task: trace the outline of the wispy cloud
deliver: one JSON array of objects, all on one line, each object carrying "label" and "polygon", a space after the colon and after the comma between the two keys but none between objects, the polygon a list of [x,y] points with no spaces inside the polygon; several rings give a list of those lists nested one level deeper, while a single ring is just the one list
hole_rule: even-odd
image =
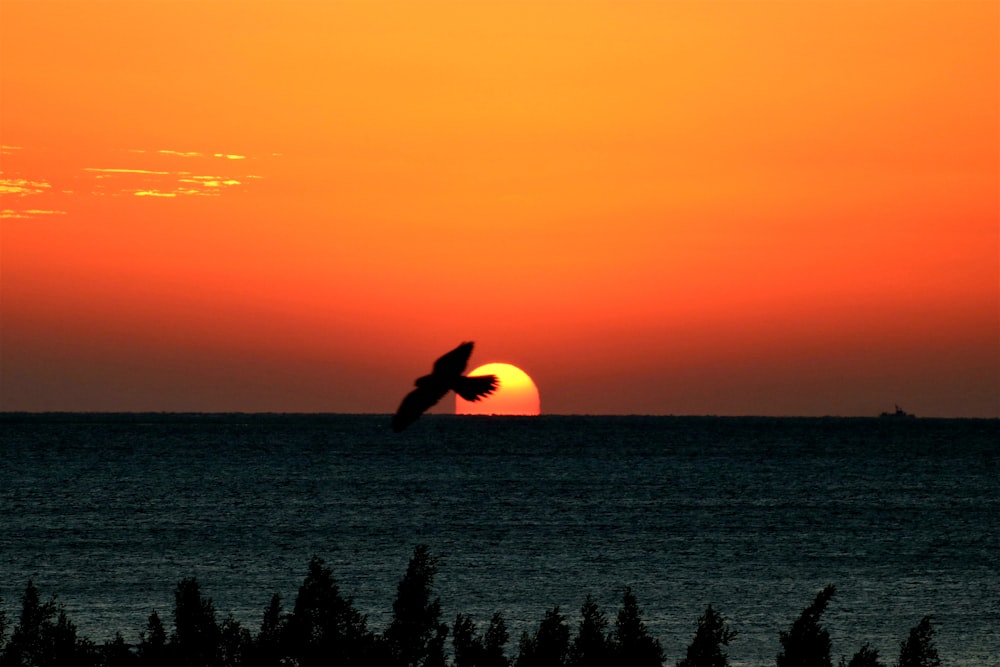
[{"label": "wispy cloud", "polygon": [[[243,160],[249,157],[245,155],[219,152],[208,154],[198,151],[184,151],[172,149],[159,149],[155,151],[149,151],[142,149],[131,149],[127,152],[142,154],[152,152],[161,155],[185,158],[197,158],[211,156],[209,157],[231,160]],[[271,155],[279,155],[275,153]]]},{"label": "wispy cloud", "polygon": [[179,192],[166,192],[154,190],[139,190],[132,193],[136,196],[141,197],[155,197],[172,198],[178,196]]},{"label": "wispy cloud", "polygon": [[21,178],[0,178],[0,194],[7,195],[13,195],[21,197],[40,194],[50,191],[52,186],[47,182],[40,180],[32,180]]},{"label": "wispy cloud", "polygon": [[156,152],[162,155],[168,155],[180,157],[191,158],[202,157],[203,153],[198,152],[194,151],[180,151],[165,149],[161,149]]},{"label": "wispy cloud", "polygon": [[[203,176],[193,175],[189,178],[179,179],[179,182],[186,183],[197,184],[204,187],[219,188],[219,187],[240,185],[242,181],[232,178],[228,178],[217,176]],[[244,178],[250,178],[249,176]]]},{"label": "wispy cloud", "polygon": [[95,172],[111,174],[136,174],[159,175],[168,175],[172,172],[166,171],[158,171],[143,169],[121,168],[94,168],[88,167],[83,169],[84,171],[91,172]]},{"label": "wispy cloud", "polygon": [[187,166],[208,166],[210,160],[216,166],[201,173],[190,168],[172,170],[161,168],[155,169],[147,167],[86,167],[84,171],[95,174],[100,183],[95,194],[114,195],[125,195],[154,198],[173,198],[191,196],[219,196],[224,191],[242,186],[246,180],[257,180],[262,177],[256,175],[228,173],[218,168],[218,160],[232,161],[247,160],[248,156],[232,153],[207,153],[169,149],[158,149],[154,151],[145,151],[141,149],[133,149],[128,152],[170,159],[179,158],[184,160]]},{"label": "wispy cloud", "polygon": [[[221,197],[223,193],[241,190],[262,177],[256,168],[253,174],[243,170],[253,164],[259,168],[262,160],[273,159],[273,155],[267,154],[262,159],[235,153],[190,151],[164,148],[154,149],[135,148],[103,154],[101,166],[82,166],[62,175],[66,182],[56,187],[46,178],[36,177],[27,166],[17,170],[18,154],[30,153],[21,146],[0,145],[0,153],[10,156],[5,163],[15,167],[0,173],[0,194],[5,197],[5,207],[0,210],[0,219],[26,219],[65,214],[74,200],[88,196],[109,197],[132,197],[154,199],[174,199],[182,197]],[[237,168],[235,163],[246,161],[246,167]],[[72,182],[72,189],[64,187]]]},{"label": "wispy cloud", "polygon": [[31,209],[15,210],[17,209],[0,209],[0,219],[28,219],[67,214],[67,212],[63,210]]}]

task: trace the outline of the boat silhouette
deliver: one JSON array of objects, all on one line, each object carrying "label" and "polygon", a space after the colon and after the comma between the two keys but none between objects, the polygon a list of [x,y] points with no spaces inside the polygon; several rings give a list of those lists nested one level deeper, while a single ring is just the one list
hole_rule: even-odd
[{"label": "boat silhouette", "polygon": [[915,418],[915,415],[907,412],[900,408],[898,404],[895,407],[894,412],[888,412],[884,411],[880,413],[879,418],[886,419],[911,419]]}]

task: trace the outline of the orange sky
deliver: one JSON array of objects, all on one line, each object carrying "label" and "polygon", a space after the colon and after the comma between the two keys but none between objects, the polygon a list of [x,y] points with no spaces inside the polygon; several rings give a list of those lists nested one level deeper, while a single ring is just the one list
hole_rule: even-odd
[{"label": "orange sky", "polygon": [[969,1],[512,2],[508,0],[432,2],[0,0],[0,365],[0,410],[390,411],[437,356],[465,339],[478,342],[471,364],[514,363],[534,377],[548,413],[867,415],[900,405],[924,416],[1000,416],[1000,3]]}]

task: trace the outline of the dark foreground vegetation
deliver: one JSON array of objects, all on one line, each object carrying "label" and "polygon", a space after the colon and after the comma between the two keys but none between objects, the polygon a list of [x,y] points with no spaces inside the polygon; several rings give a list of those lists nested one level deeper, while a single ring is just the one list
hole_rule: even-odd
[{"label": "dark foreground vegetation", "polygon": [[[502,616],[497,612],[483,627],[460,613],[450,626],[441,619],[440,600],[431,593],[438,562],[423,545],[417,547],[399,584],[389,626],[381,634],[368,629],[367,620],[340,591],[330,568],[314,556],[291,610],[284,608],[279,594],[273,595],[255,635],[230,616],[219,623],[212,601],[202,595],[197,579],[185,579],[177,583],[171,629],[155,612],[150,615],[138,644],[128,645],[120,635],[100,646],[80,636],[55,598],[43,602],[36,587],[29,581],[22,597],[18,620],[7,618],[0,603],[0,667],[309,667],[328,666],[363,667],[659,667],[665,663],[661,643],[647,632],[635,595],[627,588],[613,623],[589,596],[582,605],[578,627],[571,628],[557,606],[546,612],[534,632],[524,632],[514,648],[508,649],[509,636]],[[779,636],[781,650],[776,657],[776,667],[833,667],[830,636],[819,621],[836,589],[828,585]],[[690,645],[677,667],[727,667],[727,647],[738,635],[710,605],[698,620]],[[940,663],[934,644],[930,617],[923,617],[901,644],[895,667],[937,667]],[[849,659],[841,657],[837,667],[888,667],[876,650],[865,644]]]}]

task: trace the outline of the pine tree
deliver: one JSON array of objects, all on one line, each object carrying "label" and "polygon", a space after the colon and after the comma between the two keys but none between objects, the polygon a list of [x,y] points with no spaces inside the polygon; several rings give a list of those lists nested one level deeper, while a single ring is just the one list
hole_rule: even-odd
[{"label": "pine tree", "polygon": [[2,656],[6,639],[6,635],[7,623],[6,614],[3,607],[3,598],[0,596],[0,656]]},{"label": "pine tree", "polygon": [[138,658],[136,654],[133,654],[121,633],[117,632],[114,639],[105,643],[101,650],[105,667],[130,667],[138,664]]},{"label": "pine tree", "polygon": [[220,630],[220,640],[219,661],[222,667],[242,667],[248,664],[253,644],[253,640],[250,632],[242,627],[240,623],[230,614],[222,624]]},{"label": "pine tree", "polygon": [[394,664],[400,667],[445,667],[444,645],[448,632],[448,625],[441,622],[440,598],[432,598],[432,584],[437,571],[437,559],[431,556],[426,545],[418,545],[415,549],[403,578],[398,585],[397,596],[393,604],[393,619],[383,635]]},{"label": "pine tree", "polygon": [[612,634],[612,643],[616,664],[637,667],[661,667],[665,658],[659,640],[650,636],[642,619],[637,600],[630,587],[626,587],[623,596],[622,606],[618,614],[615,628]]},{"label": "pine tree", "polygon": [[495,612],[483,637],[478,636],[475,624],[470,617],[459,614],[456,618],[452,632],[454,655],[453,667],[508,667],[509,663],[504,653],[504,647],[509,637],[501,613]]},{"label": "pine tree", "polygon": [[924,616],[918,624],[911,629],[907,640],[901,642],[898,663],[898,667],[939,667],[941,663],[933,639],[934,632],[931,622],[931,616]]},{"label": "pine tree", "polygon": [[177,657],[180,663],[192,667],[210,667],[217,664],[221,634],[216,619],[214,606],[211,599],[202,597],[199,583],[196,578],[186,578],[179,582],[175,591],[174,630],[170,643],[175,647]]},{"label": "pine tree", "polygon": [[22,596],[22,608],[18,624],[14,627],[11,637],[0,658],[0,665],[18,667],[44,667],[64,665],[88,667],[97,663],[99,659],[98,651],[91,642],[78,639],[75,626],[68,618],[63,607],[57,604],[55,596],[43,604],[38,590],[30,579]]},{"label": "pine tree", "polygon": [[829,585],[818,593],[812,604],[805,609],[792,625],[789,631],[780,633],[780,641],[784,650],[777,655],[777,667],[832,667],[830,653],[832,645],[829,634],[820,624],[820,619],[835,591],[835,586]]},{"label": "pine tree", "polygon": [[568,664],[572,667],[603,667],[612,663],[612,645],[607,631],[608,621],[606,617],[599,609],[592,597],[588,595],[581,609],[581,619],[577,634],[570,647]]},{"label": "pine tree", "polygon": [[74,624],[69,621],[64,609],[59,606],[56,622],[46,628],[43,635],[44,651],[47,655],[45,664],[54,665],[77,665],[82,667],[93,645],[88,642],[78,645],[77,632]]},{"label": "pine tree", "polygon": [[561,667],[567,663],[569,648],[569,629],[557,605],[552,610],[547,611],[536,632],[532,637],[526,632],[522,634],[519,649],[519,654],[515,663],[515,667]]},{"label": "pine tree", "polygon": [[454,653],[454,667],[478,667],[483,653],[483,643],[476,635],[475,625],[470,617],[459,614],[456,618],[452,630],[452,637]]},{"label": "pine tree", "polygon": [[34,586],[33,581],[29,580],[21,599],[21,612],[18,623],[14,628],[9,642],[4,653],[5,663],[12,665],[41,665],[46,663],[48,635],[56,609],[55,599],[42,603],[38,589]]},{"label": "pine tree", "polygon": [[509,661],[505,655],[504,650],[509,638],[505,623],[500,612],[495,612],[484,635],[483,642],[484,655],[480,667],[508,667]]},{"label": "pine tree", "polygon": [[687,650],[686,658],[678,663],[678,667],[728,667],[728,655],[723,649],[737,636],[737,632],[729,628],[720,614],[713,610],[712,606],[708,605],[705,612],[699,619],[695,636]]},{"label": "pine tree", "polygon": [[153,611],[148,618],[146,629],[140,633],[140,641],[137,647],[137,653],[143,667],[164,667],[171,663],[167,641],[166,631],[156,611]]},{"label": "pine tree", "polygon": [[850,662],[846,662],[844,658],[840,659],[839,667],[884,667],[878,659],[878,651],[873,649],[867,642],[855,653]]},{"label": "pine tree", "polygon": [[[366,627],[367,619],[354,608],[352,599],[342,597],[332,572],[319,557],[314,556],[310,561],[308,573],[299,589],[293,611],[287,622],[286,653],[291,653],[303,667],[327,664],[332,661],[345,665],[364,664],[372,638]],[[277,639],[280,620],[280,601],[272,597],[272,602],[266,613],[264,622],[267,626],[267,633]]]},{"label": "pine tree", "polygon": [[277,666],[283,657],[282,653],[284,648],[283,637],[285,625],[282,616],[281,595],[274,593],[267,608],[265,608],[259,632],[254,641],[254,649],[250,664],[262,667],[268,667]]}]

